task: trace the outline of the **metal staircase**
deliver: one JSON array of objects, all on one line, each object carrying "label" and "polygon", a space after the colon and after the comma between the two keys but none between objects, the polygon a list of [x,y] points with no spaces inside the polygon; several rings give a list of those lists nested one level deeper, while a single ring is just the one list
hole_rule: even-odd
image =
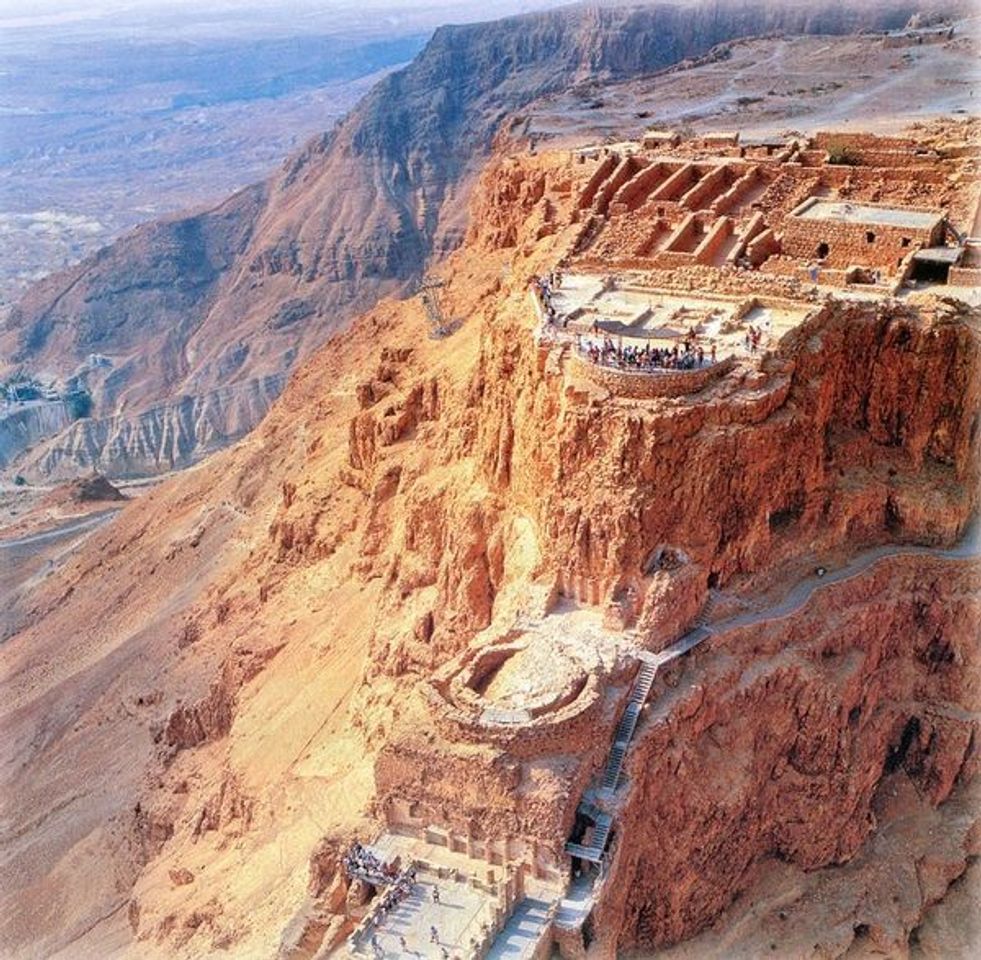
[{"label": "metal staircase", "polygon": [[[657,673],[657,663],[643,657],[633,683],[626,705],[615,730],[614,738],[597,795],[602,799],[612,799],[618,785],[631,740],[638,724],[641,712],[648,697]],[[588,843],[568,842],[564,848],[571,856],[597,863],[602,861],[613,823],[613,817],[589,801],[583,800],[579,807],[579,813],[593,822],[594,826]]]},{"label": "metal staircase", "polygon": [[615,732],[613,743],[601,783],[600,795],[607,799],[611,799],[621,778],[622,769],[630,743],[640,717],[641,711],[648,697],[657,672],[657,665],[646,659],[642,660],[626,705]]},{"label": "metal staircase", "polygon": [[705,627],[719,603],[721,598],[719,591],[713,589],[709,589],[707,599],[694,622],[696,628]]},{"label": "metal staircase", "polygon": [[613,819],[611,815],[597,811],[595,815],[594,825],[589,842],[584,844],[570,842],[566,844],[565,849],[570,855],[596,863],[601,863],[612,827]]}]

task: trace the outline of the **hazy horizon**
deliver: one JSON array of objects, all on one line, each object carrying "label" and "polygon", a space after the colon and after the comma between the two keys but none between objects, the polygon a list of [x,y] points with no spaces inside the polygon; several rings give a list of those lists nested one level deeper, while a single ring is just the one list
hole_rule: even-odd
[{"label": "hazy horizon", "polygon": [[443,15],[469,20],[492,19],[512,13],[563,5],[572,0],[490,0],[477,4],[463,0],[301,0],[137,0],[36,0],[30,13],[26,13],[21,0],[0,0],[0,26],[6,29],[31,28],[100,21],[110,17],[129,23],[186,16],[193,20],[223,17],[235,18],[243,14],[270,15],[281,29],[298,28],[330,23],[331,16],[356,16],[362,18],[370,14],[401,14],[436,21]]}]

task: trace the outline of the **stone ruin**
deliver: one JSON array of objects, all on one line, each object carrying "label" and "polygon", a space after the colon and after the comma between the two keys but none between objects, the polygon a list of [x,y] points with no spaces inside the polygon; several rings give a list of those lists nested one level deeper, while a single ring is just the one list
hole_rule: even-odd
[{"label": "stone ruin", "polygon": [[[719,572],[706,570],[679,544],[662,543],[646,556],[633,577],[587,578],[559,570],[539,612],[500,634],[481,635],[418,688],[421,723],[382,750],[375,767],[378,818],[386,827],[374,844],[393,864],[413,864],[420,872],[411,903],[380,911],[385,895],[367,899],[347,948],[356,956],[401,949],[403,930],[439,925],[452,957],[584,958],[612,898],[606,881],[631,854],[625,815],[634,732],[654,715],[649,699],[670,699],[679,661],[709,637],[759,619],[717,588]],[[706,390],[739,390],[736,407],[747,420],[764,420],[788,394],[776,342],[830,307],[826,290],[887,298],[922,274],[930,283],[973,284],[981,271],[968,239],[981,183],[971,169],[961,169],[963,193],[951,196],[947,179],[960,165],[923,152],[915,140],[834,134],[746,143],[735,134],[685,140],[670,132],[649,132],[639,144],[574,154],[573,165],[584,166],[572,242],[560,262],[562,277],[546,298],[531,290],[541,377],[562,378],[562,392],[576,402],[699,404]],[[721,346],[710,367],[642,373],[590,363],[570,346],[597,330],[621,342],[668,342],[693,335]],[[750,325],[767,332],[759,358],[739,348]],[[460,923],[442,909],[447,899],[457,908]]]},{"label": "stone ruin", "polygon": [[[822,285],[844,287],[876,269],[890,290],[919,273],[917,254],[926,249],[948,247],[952,252],[949,266],[957,267],[964,252],[963,234],[947,227],[957,217],[967,231],[973,210],[951,209],[950,175],[959,175],[963,194],[978,202],[978,175],[960,157],[942,158],[913,139],[835,133],[742,142],[737,133],[684,140],[674,131],[649,131],[638,144],[579,152],[580,161],[594,168],[578,198],[580,228],[569,257],[569,268],[584,272],[597,269],[677,271],[700,267],[722,272],[740,270],[768,277],[789,276],[804,282],[813,281],[815,265]],[[710,275],[702,275],[701,289],[718,289]]]}]

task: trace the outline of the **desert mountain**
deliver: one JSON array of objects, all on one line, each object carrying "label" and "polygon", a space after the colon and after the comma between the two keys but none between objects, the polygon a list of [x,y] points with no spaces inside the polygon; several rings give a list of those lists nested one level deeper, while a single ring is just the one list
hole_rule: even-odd
[{"label": "desert mountain", "polygon": [[647,74],[734,38],[777,33],[841,33],[899,27],[923,5],[905,2],[862,5],[744,2],[582,6],[484,24],[440,28],[411,66],[383,80],[339,126],[309,143],[268,180],[242,191],[218,207],[142,227],[76,267],[37,284],[12,311],[0,336],[3,370],[76,379],[95,397],[93,416],[71,424],[21,458],[16,469],[30,476],[70,476],[96,467],[109,475],[153,473],[184,465],[246,433],[264,415],[294,365],[381,295],[407,292],[433,256],[441,257],[460,243],[466,199],[474,177],[498,134],[522,135],[521,109],[538,96],[567,89],[580,80],[622,79]]},{"label": "desert mountain", "polygon": [[[586,149],[495,155],[471,193],[470,228],[445,265],[447,310],[466,321],[449,338],[432,340],[419,302],[385,299],[301,365],[261,425],[241,442],[129,504],[61,567],[39,576],[0,649],[3,811],[1,944],[10,957],[325,957],[354,931],[372,892],[340,866],[348,845],[401,824],[480,850],[482,875],[511,858],[542,874],[563,860],[589,778],[602,770],[636,664],[630,643],[669,641],[713,606],[711,638],[660,676],[634,738],[605,879],[591,919],[593,957],[668,946],[722,928],[715,957],[739,955],[721,918],[770,882],[772,923],[742,954],[841,956],[868,946],[899,956],[927,913],[969,869],[978,832],[964,791],[975,772],[977,556],[958,550],[978,504],[979,312],[950,297],[818,296],[794,279],[792,258],[770,257],[784,272],[730,272],[692,264],[672,272],[659,295],[690,317],[699,276],[743,288],[730,309],[799,313],[762,352],[689,373],[698,389],[643,395],[644,374],[593,367],[547,334],[528,283],[579,248],[596,199],[614,212],[603,228],[628,241],[638,190],[670,187],[793,209],[799,190],[846,189],[856,205],[915,186],[935,204],[954,173],[975,202],[978,183],[963,155],[940,160],[937,148],[971,132],[966,127],[921,141],[868,139],[865,150],[890,166],[864,179],[824,163],[825,150],[788,147],[783,159],[730,157],[696,184],[687,154],[670,167]],[[480,703],[507,702],[519,692],[538,712],[513,725],[484,723]],[[834,872],[835,895],[811,897],[804,878]],[[728,183],[722,177],[730,164],[767,167]]]}]

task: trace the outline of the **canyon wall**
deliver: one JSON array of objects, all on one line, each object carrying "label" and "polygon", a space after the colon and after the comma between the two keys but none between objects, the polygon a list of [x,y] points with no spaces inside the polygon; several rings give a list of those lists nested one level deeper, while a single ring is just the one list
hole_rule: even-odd
[{"label": "canyon wall", "polygon": [[[245,435],[265,414],[281,391],[286,377],[286,373],[252,378],[202,393],[182,396],[130,416],[119,414],[75,420],[66,430],[39,429],[18,450],[17,468],[26,476],[54,481],[69,479],[82,470],[122,477],[137,477],[163,473],[190,466],[202,456],[220,449]],[[67,421],[55,426],[65,428]]]},{"label": "canyon wall", "polygon": [[27,405],[9,406],[0,416],[0,469],[7,467],[26,451],[35,447],[46,438],[66,428],[73,419],[67,403],[62,401],[32,403]]},{"label": "canyon wall", "polygon": [[[976,640],[981,572],[977,562],[901,557],[883,561],[863,575],[821,591],[798,615],[721,634],[658,686],[628,770],[633,786],[621,823],[618,852],[597,921],[621,947],[657,947],[679,942],[706,927],[755,880],[760,866],[773,859],[809,870],[850,861],[877,825],[892,774],[906,774],[925,801],[938,806],[977,774],[976,719],[979,703],[979,664]],[[920,860],[916,866],[923,911],[968,866],[969,845],[958,862]],[[912,924],[893,929],[892,911],[885,907],[868,932],[873,946],[890,954],[905,952]],[[781,957],[790,946],[775,929]]]}]

